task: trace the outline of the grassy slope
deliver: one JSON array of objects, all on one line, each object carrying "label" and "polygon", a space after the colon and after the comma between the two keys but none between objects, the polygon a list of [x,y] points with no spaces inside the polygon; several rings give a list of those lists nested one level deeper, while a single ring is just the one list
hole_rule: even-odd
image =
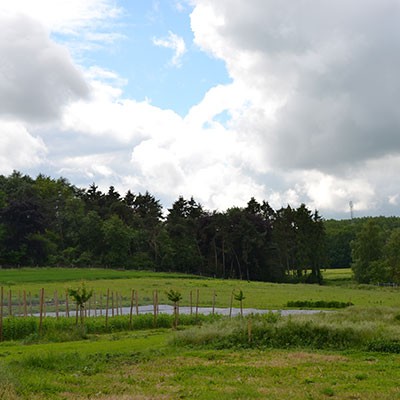
[{"label": "grassy slope", "polygon": [[64,293],[67,288],[77,286],[80,280],[87,280],[87,285],[98,293],[106,293],[107,289],[122,294],[128,304],[132,288],[139,291],[140,304],[151,304],[154,289],[159,291],[159,303],[168,303],[165,292],[172,288],[181,291],[183,298],[181,305],[189,305],[191,290],[194,302],[197,288],[200,292],[200,305],[212,305],[213,291],[217,293],[216,302],[216,307],[229,307],[232,290],[242,289],[245,295],[244,306],[266,309],[284,308],[288,301],[305,300],[316,300],[351,302],[360,306],[398,306],[398,300],[399,288],[381,288],[370,286],[356,286],[349,281],[350,274],[349,270],[332,270],[325,273],[328,284],[323,286],[299,284],[278,284],[232,280],[222,280],[175,274],[146,272],[142,271],[126,271],[83,269],[63,269],[55,268],[49,269],[0,270],[0,282],[6,293],[10,288],[15,296],[24,290],[31,293],[37,298],[41,287],[45,288],[47,295],[51,297],[56,289],[60,293]]}]

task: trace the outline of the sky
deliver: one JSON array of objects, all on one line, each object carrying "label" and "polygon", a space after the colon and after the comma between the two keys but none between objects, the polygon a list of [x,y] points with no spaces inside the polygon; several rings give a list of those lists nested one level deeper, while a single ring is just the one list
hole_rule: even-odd
[{"label": "sky", "polygon": [[134,193],[151,192],[167,209],[179,196],[192,197],[209,210],[224,210],[233,206],[245,206],[251,197],[267,201],[275,208],[305,204],[326,218],[349,218],[351,201],[354,216],[399,215],[400,181],[400,0],[34,0],[0,0],[0,173],[7,176],[16,170],[34,177],[41,173],[55,178],[64,177],[78,187],[86,188],[94,182],[104,192],[112,185],[123,195],[130,189]]}]

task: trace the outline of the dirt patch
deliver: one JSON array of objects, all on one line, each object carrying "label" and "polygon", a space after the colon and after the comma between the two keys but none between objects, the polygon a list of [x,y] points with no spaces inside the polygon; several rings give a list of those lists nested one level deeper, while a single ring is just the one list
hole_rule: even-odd
[{"label": "dirt patch", "polygon": [[19,398],[16,393],[14,389],[13,385],[9,384],[1,384],[0,387],[0,399],[5,400],[16,400]]},{"label": "dirt patch", "polygon": [[240,360],[240,364],[251,365],[257,367],[288,367],[312,363],[322,363],[347,362],[349,358],[339,355],[321,354],[317,353],[299,352],[293,352],[285,354],[281,352],[276,356],[276,352],[269,352],[260,352],[257,361],[253,361],[254,357],[254,353],[250,356]]}]

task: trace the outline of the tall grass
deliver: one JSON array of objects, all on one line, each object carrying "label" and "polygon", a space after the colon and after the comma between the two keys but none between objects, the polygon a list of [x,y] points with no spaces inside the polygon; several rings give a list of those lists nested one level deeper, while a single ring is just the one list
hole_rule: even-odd
[{"label": "tall grass", "polygon": [[[166,314],[159,314],[155,320],[153,314],[142,314],[144,315],[133,316],[131,325],[129,316],[116,316],[108,319],[107,324],[105,317],[96,317],[86,318],[84,326],[76,325],[75,318],[46,318],[43,320],[42,331],[39,333],[39,319],[35,317],[19,318],[21,317],[8,317],[3,320],[3,340],[19,340],[24,339],[27,343],[39,340],[44,340],[56,342],[60,342],[81,339],[89,334],[100,334],[134,330],[140,330],[158,328],[172,328],[174,321],[174,316]],[[185,326],[195,325],[216,320],[222,317],[217,315],[209,316],[199,314],[197,317],[194,315],[179,315],[179,324]]]},{"label": "tall grass", "polygon": [[230,320],[223,320],[177,333],[172,341],[174,345],[193,346],[204,346],[214,348],[297,348],[342,350],[351,349],[400,353],[400,324],[398,320],[398,310],[392,309],[380,309],[372,313],[363,309],[354,308],[350,311],[330,313],[322,313],[311,316],[307,315],[286,317],[273,316],[269,314],[265,316],[251,316],[245,319],[237,318]]}]

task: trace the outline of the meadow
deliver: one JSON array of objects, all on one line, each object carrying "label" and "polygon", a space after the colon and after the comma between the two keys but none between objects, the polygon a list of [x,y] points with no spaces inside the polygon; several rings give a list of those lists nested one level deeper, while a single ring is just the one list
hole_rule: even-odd
[{"label": "meadow", "polygon": [[190,305],[190,291],[195,296],[195,291],[199,290],[199,306],[211,306],[215,294],[215,307],[229,307],[232,291],[243,290],[245,297],[244,305],[249,308],[270,309],[284,309],[289,301],[329,301],[350,302],[358,306],[386,306],[390,307],[400,305],[399,295],[399,287],[377,287],[370,285],[357,285],[352,282],[350,270],[328,270],[324,272],[325,285],[292,284],[278,284],[262,282],[253,282],[234,280],[226,280],[172,273],[158,273],[146,271],[127,271],[96,269],[73,269],[49,268],[23,269],[0,270],[0,284],[6,291],[11,289],[14,297],[21,291],[31,292],[33,297],[38,298],[41,287],[45,289],[46,293],[51,297],[55,291],[63,294],[69,288],[76,287],[81,281],[85,281],[88,287],[96,292],[105,294],[108,290],[117,292],[122,296],[125,305],[129,305],[132,290],[138,291],[140,305],[152,304],[153,298],[153,293],[156,289],[159,294],[159,304],[168,304],[166,292],[171,289],[179,290],[182,294],[181,305]]},{"label": "meadow", "polygon": [[[141,304],[151,303],[153,290],[159,291],[161,303],[169,303],[164,292],[172,288],[183,292],[182,305],[188,304],[190,291],[200,290],[200,304],[210,306],[216,291],[216,306],[228,307],[232,291],[242,289],[245,296],[244,306],[274,310],[287,308],[287,301],[351,301],[355,306],[338,311],[285,318],[273,313],[262,317],[222,319],[205,318],[200,321],[182,320],[178,330],[172,330],[172,318],[162,317],[164,322],[155,328],[152,324],[152,316],[138,316],[138,323],[130,330],[127,317],[115,317],[115,324],[123,327],[91,332],[90,325],[97,318],[87,318],[87,328],[76,327],[69,321],[69,329],[63,328],[64,334],[51,328],[42,335],[32,334],[20,339],[0,343],[0,398],[5,400],[24,399],[176,399],[180,398],[213,399],[377,399],[400,399],[398,384],[400,376],[400,315],[398,289],[353,284],[349,270],[325,271],[326,286],[277,284],[257,282],[219,280],[185,275],[136,271],[60,269],[39,269],[0,270],[0,281],[5,291],[11,289],[15,294],[25,289],[37,293],[43,286],[48,293],[76,286],[83,280],[96,291],[116,290],[128,298],[132,289],[139,291]],[[46,318],[44,323],[53,324],[54,318]]]}]

